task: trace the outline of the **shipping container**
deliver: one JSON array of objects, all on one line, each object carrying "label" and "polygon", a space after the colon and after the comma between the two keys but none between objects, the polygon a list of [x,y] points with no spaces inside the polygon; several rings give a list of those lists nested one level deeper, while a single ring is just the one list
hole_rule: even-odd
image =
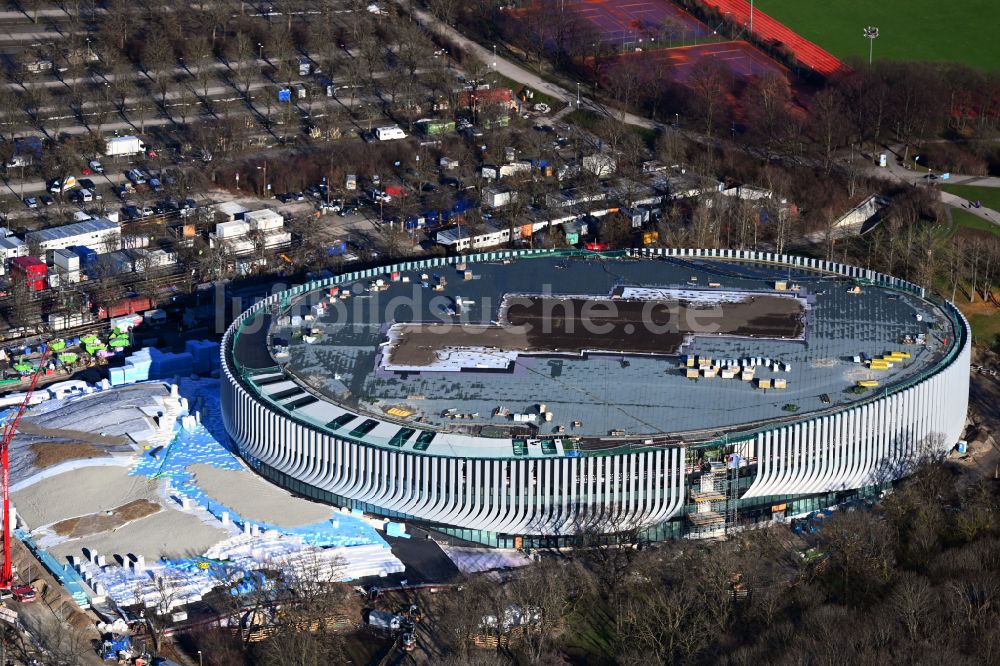
[{"label": "shipping container", "polygon": [[144,296],[137,296],[123,299],[109,307],[99,307],[97,312],[99,319],[107,319],[110,317],[119,317],[131,314],[140,313],[150,309],[153,307],[151,299]]},{"label": "shipping container", "polygon": [[31,291],[40,291],[46,288],[46,276],[47,268],[45,264],[35,257],[29,256],[20,256],[11,260],[11,270],[17,280],[24,280]]},{"label": "shipping container", "polygon": [[68,249],[72,251],[78,255],[80,259],[80,267],[84,269],[91,267],[97,263],[97,252],[85,246],[79,245],[77,246],[70,246]]}]

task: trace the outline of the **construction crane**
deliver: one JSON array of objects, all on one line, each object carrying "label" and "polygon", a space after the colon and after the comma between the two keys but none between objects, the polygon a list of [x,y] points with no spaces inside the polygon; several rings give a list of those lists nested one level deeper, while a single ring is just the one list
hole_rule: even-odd
[{"label": "construction crane", "polygon": [[45,363],[49,353],[49,347],[45,344],[40,358],[38,366],[32,376],[24,398],[14,416],[8,420],[3,429],[0,441],[0,463],[2,467],[3,537],[3,563],[0,572],[0,590],[10,590],[13,585],[13,572],[10,540],[12,531],[10,523],[9,472],[9,448],[19,423],[27,408],[39,378],[44,372]]}]

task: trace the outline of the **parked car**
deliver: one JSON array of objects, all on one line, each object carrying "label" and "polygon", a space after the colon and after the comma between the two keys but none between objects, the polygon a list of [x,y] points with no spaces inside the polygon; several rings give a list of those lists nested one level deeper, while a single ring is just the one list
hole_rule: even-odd
[{"label": "parked car", "polygon": [[38,208],[38,200],[33,197],[26,197],[24,200],[25,205],[30,209]]},{"label": "parked car", "polygon": [[45,206],[50,206],[54,204],[54,200],[51,196],[45,195],[40,196],[41,203]]},{"label": "parked car", "polygon": [[100,174],[104,174],[104,168],[99,160],[91,160],[89,163],[89,168],[94,172]]}]

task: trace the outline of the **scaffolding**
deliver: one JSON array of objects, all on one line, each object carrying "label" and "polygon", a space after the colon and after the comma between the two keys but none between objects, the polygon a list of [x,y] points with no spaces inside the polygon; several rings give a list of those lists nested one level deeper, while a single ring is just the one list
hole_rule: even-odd
[{"label": "scaffolding", "polygon": [[735,447],[726,446],[720,460],[700,463],[701,474],[690,486],[687,520],[692,525],[691,538],[723,538],[738,529],[739,521],[740,479],[740,469],[746,465],[745,457],[736,451]]}]

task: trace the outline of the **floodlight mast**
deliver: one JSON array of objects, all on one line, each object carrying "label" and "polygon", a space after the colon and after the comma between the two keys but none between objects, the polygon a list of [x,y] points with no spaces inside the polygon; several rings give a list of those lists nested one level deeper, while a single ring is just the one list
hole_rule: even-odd
[{"label": "floodlight mast", "polygon": [[871,66],[873,59],[873,47],[874,41],[879,35],[879,28],[874,26],[869,26],[864,29],[863,34],[864,38],[868,39],[870,43],[869,62],[869,66]]}]

